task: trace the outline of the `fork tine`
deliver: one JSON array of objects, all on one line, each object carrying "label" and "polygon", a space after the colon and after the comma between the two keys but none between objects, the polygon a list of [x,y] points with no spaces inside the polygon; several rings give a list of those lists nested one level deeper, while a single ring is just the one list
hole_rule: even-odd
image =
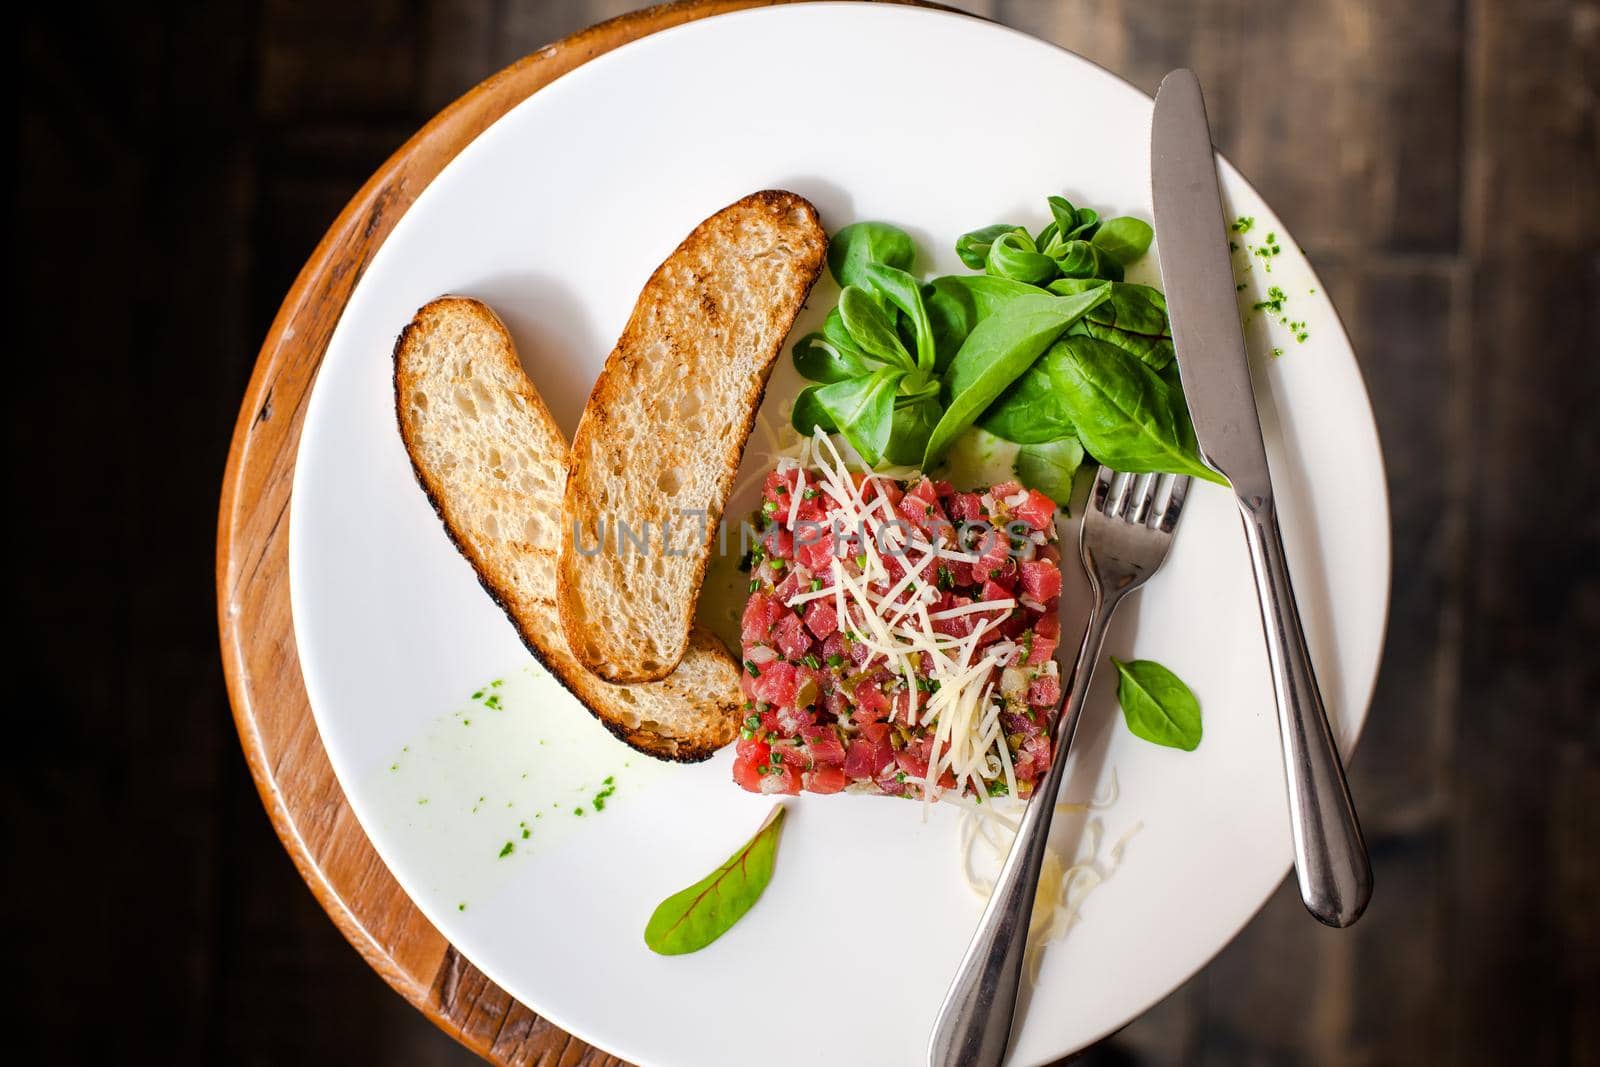
[{"label": "fork tine", "polygon": [[1112,471],[1114,489],[1110,496],[1105,512],[1109,517],[1121,517],[1125,514],[1132,488],[1137,476],[1122,472]]},{"label": "fork tine", "polygon": [[1128,517],[1129,521],[1139,525],[1146,525],[1164,476],[1157,473],[1148,473],[1140,476],[1138,487],[1133,496],[1135,502]]},{"label": "fork tine", "polygon": [[1089,504],[1091,509],[1103,512],[1107,511],[1107,504],[1112,484],[1118,473],[1102,464],[1098,469]]},{"label": "fork tine", "polygon": [[1188,476],[1178,476],[1173,479],[1167,500],[1163,507],[1153,513],[1151,524],[1152,528],[1168,533],[1172,532],[1178,520],[1192,479]]}]

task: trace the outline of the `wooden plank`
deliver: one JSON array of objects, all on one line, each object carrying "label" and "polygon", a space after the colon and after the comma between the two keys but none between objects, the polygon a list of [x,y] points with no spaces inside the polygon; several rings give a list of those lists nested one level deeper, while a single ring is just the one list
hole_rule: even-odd
[{"label": "wooden plank", "polygon": [[1459,73],[1463,48],[1461,0],[1416,0],[1402,4],[1324,0],[1277,4],[1219,0],[1099,0],[1095,3],[1044,4],[1023,0],[1001,0],[996,18],[1075,50],[1153,93],[1166,71],[1186,65],[1200,74],[1217,145],[1260,189],[1307,249],[1326,254],[1364,249],[1448,251],[1455,246],[1458,227],[1460,108]]},{"label": "wooden plank", "polygon": [[[425,0],[420,47],[421,84],[418,105],[423,114],[432,114],[472,88],[487,73],[505,64],[495,62],[496,42],[500,36],[501,6],[494,0]],[[560,37],[581,27],[575,24]]]},{"label": "wooden plank", "polygon": [[1464,229],[1473,278],[1469,369],[1475,474],[1475,520],[1469,534],[1470,598],[1466,622],[1454,792],[1458,812],[1451,875],[1459,890],[1452,903],[1451,1002],[1454,1008],[1451,1052],[1483,1062],[1576,1063],[1600,1060],[1600,981],[1593,902],[1600,897],[1600,857],[1593,846],[1600,807],[1600,753],[1595,726],[1600,670],[1593,643],[1600,624],[1600,537],[1591,489],[1600,461],[1600,362],[1595,359],[1594,312],[1600,305],[1600,149],[1594,101],[1600,96],[1600,22],[1593,7],[1542,1],[1515,5],[1475,2],[1470,13],[1475,39],[1469,58],[1469,177]]},{"label": "wooden plank", "polygon": [[409,113],[416,95],[414,76],[418,53],[418,22],[412,5],[404,0],[367,0],[359,4],[327,4],[309,0],[267,0],[263,10],[259,55],[261,115],[270,121],[292,121],[320,115],[383,117]]}]

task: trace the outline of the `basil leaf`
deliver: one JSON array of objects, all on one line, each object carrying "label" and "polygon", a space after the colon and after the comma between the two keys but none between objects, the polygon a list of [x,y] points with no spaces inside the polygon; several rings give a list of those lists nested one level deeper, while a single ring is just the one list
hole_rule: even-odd
[{"label": "basil leaf", "polygon": [[1094,246],[1122,266],[1127,266],[1145,254],[1153,240],[1153,229],[1148,223],[1132,217],[1115,217],[1103,223],[1091,239]]},{"label": "basil leaf", "polygon": [[883,309],[865,289],[852,285],[842,289],[838,307],[842,324],[848,335],[857,347],[869,357],[910,370],[915,367],[915,363],[903,345],[887,312]]},{"label": "basil leaf", "polygon": [[884,449],[884,458],[893,464],[916,465],[921,461],[927,441],[944,410],[936,390],[920,397],[900,397],[895,400],[890,437]]},{"label": "basil leaf", "polygon": [[792,357],[795,367],[802,376],[814,382],[832,383],[871,373],[875,368],[854,345],[843,349],[824,333],[814,332],[806,335],[796,342],[792,350]]},{"label": "basil leaf", "polygon": [[906,371],[885,367],[868,376],[818,387],[813,397],[864,461],[873,466],[877,465],[889,440],[893,420],[895,392]]},{"label": "basil leaf", "polygon": [[[1165,298],[1161,292],[1149,286],[1127,283],[1113,283],[1111,297],[1082,320],[1073,330],[1116,344],[1156,370],[1161,370],[1172,362],[1174,352]],[[1093,285],[1093,282],[1079,279],[1059,279],[1048,287],[1052,290],[1066,295],[1076,291],[1074,285]]]},{"label": "basil leaf", "polygon": [[771,879],[785,811],[779,803],[751,839],[710,875],[663,901],[652,914],[643,933],[646,946],[658,954],[675,955],[698,951],[719,938],[754,906]]},{"label": "basil leaf", "polygon": [[806,437],[811,437],[818,428],[829,434],[840,432],[831,415],[817,399],[816,394],[823,386],[813,385],[802,390],[795,400],[791,411],[791,422],[796,431]]},{"label": "basil leaf", "polygon": [[1109,286],[1065,298],[1043,294],[1015,297],[1004,307],[976,325],[949,366],[946,376],[946,409],[928,442],[922,466],[928,471],[960,433],[969,427],[989,405],[1077,320],[1109,295]]},{"label": "basil leaf", "polygon": [[1066,242],[1051,253],[1051,257],[1062,275],[1069,278],[1098,279],[1121,281],[1124,275],[1121,265],[1088,241],[1076,239]]},{"label": "basil leaf", "polygon": [[1013,224],[994,224],[962,235],[956,242],[955,249],[958,256],[967,267],[976,270],[984,270],[992,244],[1002,235],[1019,232],[1026,235],[1026,230]]},{"label": "basil leaf", "polygon": [[984,268],[987,274],[1041,286],[1059,274],[1055,260],[1038,252],[1033,240],[1024,232],[1004,233],[992,243]]},{"label": "basil leaf", "polygon": [[924,288],[924,302],[930,320],[936,348],[935,371],[943,373],[977,323],[1018,296],[1038,295],[1040,291],[1037,287],[1010,279],[988,275],[955,275],[936,278]]},{"label": "basil leaf", "polygon": [[1075,437],[1064,437],[1057,440],[1034,444],[1025,444],[1019,449],[1015,463],[1016,474],[1022,485],[1045,494],[1064,509],[1072,499],[1074,480],[1084,458],[1083,448]]},{"label": "basil leaf", "polygon": [[936,348],[930,321],[923,299],[920,284],[906,271],[880,263],[868,263],[863,272],[863,287],[874,290],[902,312],[912,327],[917,368],[932,372],[936,361]]},{"label": "basil leaf", "polygon": [[1198,702],[1190,689],[1171,670],[1149,659],[1124,662],[1111,657],[1119,675],[1118,698],[1130,731],[1140,738],[1159,745],[1192,751],[1198,746],[1202,738],[1201,712]]},{"label": "basil leaf", "polygon": [[[1007,440],[1021,444],[1038,444],[1074,436],[1076,432],[1059,384],[1055,381],[1052,372],[1054,361],[1040,358],[1025,372],[985,412],[977,423],[985,430]],[[1077,330],[1082,325],[1081,321],[1071,329]]]},{"label": "basil leaf", "polygon": [[1193,429],[1182,394],[1157,372],[1117,346],[1082,335],[1068,335],[1054,344],[1044,357],[1084,449],[1100,463],[1129,473],[1160,472],[1187,474],[1223,485],[1227,482],[1201,462]]},{"label": "basil leaf", "polygon": [[841,287],[861,284],[862,273],[867,263],[876,262],[901,269],[909,269],[914,258],[915,248],[911,238],[898,228],[879,222],[858,222],[838,230],[830,242],[827,257],[830,272]]}]

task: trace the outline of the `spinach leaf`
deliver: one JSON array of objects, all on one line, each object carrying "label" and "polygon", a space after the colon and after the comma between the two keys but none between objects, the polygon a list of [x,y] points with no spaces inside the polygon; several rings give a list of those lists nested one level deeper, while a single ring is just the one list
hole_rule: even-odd
[{"label": "spinach leaf", "polygon": [[1104,279],[1072,277],[1063,277],[1055,280],[1046,287],[1050,291],[1059,295],[1074,295],[1096,288],[1105,283]]},{"label": "spinach leaf", "polygon": [[954,275],[935,278],[924,290],[924,300],[934,337],[936,351],[935,370],[942,374],[976,325],[999,308],[1018,296],[1040,295],[1037,287],[1010,279],[988,275]]},{"label": "spinach leaf", "polygon": [[1145,254],[1153,239],[1153,229],[1148,223],[1132,217],[1115,217],[1103,223],[1091,239],[1094,246],[1122,266],[1127,266]]},{"label": "spinach leaf", "polygon": [[795,400],[791,411],[791,422],[796,431],[807,437],[812,436],[818,427],[828,434],[840,432],[831,415],[818,400],[816,394],[824,386],[812,385],[802,390]]},{"label": "spinach leaf", "polygon": [[719,938],[752,908],[771,881],[785,810],[779,803],[753,837],[710,875],[664,900],[652,914],[643,933],[646,946],[658,954],[675,955],[697,951]]},{"label": "spinach leaf", "polygon": [[1122,281],[1124,274],[1121,266],[1089,241],[1074,239],[1058,246],[1050,253],[1061,274],[1068,278]]},{"label": "spinach leaf", "polygon": [[[1161,370],[1172,362],[1174,353],[1165,298],[1160,291],[1148,286],[1129,283],[1113,283],[1111,296],[1073,329],[1124,348],[1154,369]],[[1049,286],[1051,291],[1069,295],[1095,283],[1081,279],[1059,279]]]},{"label": "spinach leaf", "polygon": [[1025,486],[1046,494],[1062,508],[1066,508],[1071,500],[1075,475],[1085,459],[1082,446],[1075,437],[1064,437],[1059,439],[1035,444],[1025,444],[1018,451],[1015,468],[1018,479]]},{"label": "spinach leaf", "polygon": [[909,370],[914,369],[915,363],[904,347],[889,316],[892,312],[886,312],[865,289],[852,285],[844,288],[841,292],[838,308],[842,324],[851,340],[867,355],[883,362]]},{"label": "spinach leaf", "polygon": [[792,357],[796,368],[803,377],[815,382],[832,383],[870,373],[876,367],[855,347],[842,348],[822,332],[813,332],[802,337],[792,348]]},{"label": "spinach leaf", "polygon": [[930,372],[935,368],[936,352],[934,336],[923,298],[920,284],[906,271],[880,263],[868,263],[863,272],[863,286],[880,294],[902,313],[910,323],[916,355],[915,362],[918,368]]},{"label": "spinach leaf", "polygon": [[1201,462],[1190,418],[1180,390],[1174,388],[1157,372],[1115,345],[1082,335],[1069,335],[1056,342],[1044,356],[1078,436],[1086,451],[1100,463],[1125,472],[1167,472],[1186,474],[1224,485],[1226,481]]},{"label": "spinach leaf", "polygon": [[894,408],[895,392],[906,372],[898,369],[884,368],[867,376],[817,387],[813,398],[866,463],[876,466],[890,437]]},{"label": "spinach leaf", "polygon": [[889,440],[884,450],[884,457],[892,463],[910,466],[920,464],[927,441],[944,410],[935,386],[934,392],[918,397],[900,397],[896,398]]},{"label": "spinach leaf", "polygon": [[1159,745],[1193,752],[1202,739],[1201,709],[1191,690],[1169,669],[1151,660],[1124,662],[1111,657],[1119,675],[1118,698],[1129,729],[1138,737]]},{"label": "spinach leaf", "polygon": [[862,273],[867,263],[876,262],[904,270],[909,269],[914,258],[915,248],[911,238],[898,228],[879,222],[859,222],[844,227],[836,233],[830,242],[827,257],[830,272],[841,287],[861,284]]},{"label": "spinach leaf", "polygon": [[[999,437],[1020,444],[1039,444],[1075,435],[1076,431],[1062,394],[1062,387],[1055,381],[1052,370],[1055,361],[1040,358],[1026,371],[983,413],[978,422],[983,429]],[[1081,326],[1081,321],[1071,329],[1076,330]]]},{"label": "spinach leaf", "polygon": [[949,366],[945,379],[946,409],[929,440],[921,467],[929,470],[959,434],[969,427],[989,405],[1077,320],[1108,296],[1108,287],[1066,297],[1043,294],[1016,297],[998,311],[976,325]]},{"label": "spinach leaf", "polygon": [[1026,235],[1026,230],[1013,224],[996,224],[965,233],[958,238],[955,247],[958,256],[967,267],[976,270],[984,270],[993,243],[1001,236],[1010,233],[1021,233]]},{"label": "spinach leaf", "polygon": [[985,265],[986,274],[1041,286],[1055,277],[1058,273],[1056,261],[1038,252],[1031,237],[1025,231],[1004,234],[997,238],[991,246]]}]

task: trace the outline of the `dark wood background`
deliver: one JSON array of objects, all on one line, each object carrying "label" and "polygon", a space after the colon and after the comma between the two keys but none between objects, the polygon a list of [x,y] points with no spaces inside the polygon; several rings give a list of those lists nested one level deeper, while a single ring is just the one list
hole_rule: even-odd
[{"label": "dark wood background", "polygon": [[[468,1057],[372,975],[323,915],[277,845],[238,752],[218,666],[211,581],[216,496],[236,406],[269,316],[322,231],[369,172],[440,106],[495,69],[571,30],[640,5],[623,0],[263,0],[247,5],[29,5],[12,25],[13,61],[4,67],[16,161],[5,170],[14,296],[5,397],[15,665],[4,755],[5,909],[14,947],[8,1042],[19,1062],[460,1063]],[[1600,1064],[1600,513],[1595,510],[1600,417],[1600,8],[1593,0],[1159,0],[968,0],[960,5],[1069,46],[1150,90],[1170,66],[1192,65],[1206,82],[1218,143],[1274,204],[1315,262],[1352,332],[1373,397],[1388,462],[1395,537],[1394,609],[1373,718],[1351,771],[1377,866],[1378,893],[1364,922],[1345,934],[1316,928],[1287,885],[1212,966],[1081,1062],[1088,1064]]]}]

